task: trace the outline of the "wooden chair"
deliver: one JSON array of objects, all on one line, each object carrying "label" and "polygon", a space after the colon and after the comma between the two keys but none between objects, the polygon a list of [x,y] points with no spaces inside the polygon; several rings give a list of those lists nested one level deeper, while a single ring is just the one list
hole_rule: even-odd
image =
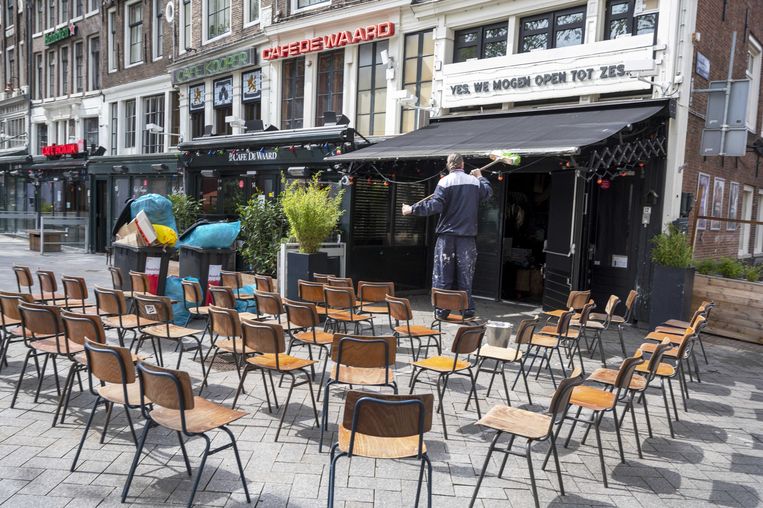
[{"label": "wooden chair", "polygon": [[[625,464],[625,458],[622,443],[620,423],[617,413],[616,406],[627,397],[634,374],[638,365],[645,361],[641,358],[637,356],[624,359],[622,363],[611,389],[603,389],[599,387],[587,385],[576,386],[572,391],[569,401],[570,407],[578,407],[575,416],[570,416],[569,411],[564,415],[563,420],[570,420],[573,422],[564,445],[566,449],[576,426],[578,422],[588,425],[580,444],[585,444],[590,429],[593,425],[595,431],[604,486],[608,488],[608,482],[600,432],[600,424],[605,414],[611,412],[613,417],[621,462]],[[591,411],[590,419],[581,419],[581,413],[584,408]],[[555,438],[557,438],[563,424],[562,420],[555,432]],[[549,457],[548,452],[544,464],[544,470]]]},{"label": "wooden chair", "polygon": [[[560,427],[567,410],[572,391],[583,383],[582,375],[577,371],[570,377],[561,381],[552,398],[548,410],[545,414],[502,405],[495,406],[476,424],[498,431],[492,440],[473,494],[469,507],[473,506],[490,462],[490,458],[494,452],[504,453],[504,457],[497,478],[502,477],[509,455],[525,457],[528,465],[530,480],[536,508],[540,507],[531,453],[533,443],[549,440],[554,457],[561,496],[565,494],[554,428]],[[526,440],[524,452],[513,451],[512,447],[516,436]],[[496,446],[503,433],[511,435],[505,450]]]},{"label": "wooden chair", "polygon": [[[122,494],[122,502],[125,502],[149,432],[154,427],[160,426],[176,432],[189,476],[191,472],[190,464],[183,440],[183,436],[190,437],[201,436],[205,442],[205,447],[193,484],[188,506],[192,505],[208,456],[232,447],[245,493],[247,502],[251,501],[234,434],[226,426],[245,416],[245,412],[230,409],[197,396],[193,396],[190,378],[187,372],[167,369],[141,362],[137,366],[140,388],[140,401],[141,411],[146,421]],[[211,438],[207,435],[211,430],[224,430],[231,442],[211,450]]]},{"label": "wooden chair", "polygon": [[109,265],[108,270],[110,274],[112,282],[112,288],[117,290],[124,291],[125,289],[124,282],[121,270],[118,267],[110,266]]},{"label": "wooden chair", "polygon": [[[412,325],[413,314],[409,299],[403,298],[399,298],[392,296],[387,296],[385,300],[388,306],[389,325],[398,339],[398,341],[406,336],[410,340],[411,355],[415,362],[420,356],[422,347],[425,349],[425,357],[428,356],[428,351],[430,347],[436,347],[438,355],[442,355],[441,342],[440,338],[442,334],[441,330],[436,330],[420,325]],[[425,346],[422,346],[421,340],[424,337],[428,338]],[[414,349],[414,338],[418,343],[418,349]],[[391,323],[394,318],[395,324]]]},{"label": "wooden chair", "polygon": [[[601,351],[602,357],[605,357],[602,339],[604,332],[608,331],[611,325],[616,322],[616,317],[614,313],[620,303],[620,299],[615,295],[610,295],[603,313],[590,312],[588,319],[588,323],[597,323],[599,328],[596,335],[595,340],[590,349],[590,357],[593,358],[594,353],[597,341]],[[624,343],[621,340],[621,346],[624,358],[627,356]]]},{"label": "wooden chair", "polygon": [[[448,290],[432,288],[431,295],[431,301],[434,308],[434,319],[429,328],[437,327],[438,330],[442,331],[442,322],[454,323],[463,325],[472,323],[480,318],[473,316],[467,316],[466,314],[469,309],[469,301],[467,291]],[[446,310],[448,314],[443,316],[438,313],[440,310],[444,315]]]},{"label": "wooden chair", "polygon": [[[21,328],[21,316],[18,307],[21,302],[31,303],[35,302],[32,293],[20,292],[17,293],[0,291],[0,326],[2,330],[0,337],[0,371],[3,366],[7,366],[7,353],[10,345],[14,343],[23,342],[23,332]],[[39,372],[39,364],[37,368]]]},{"label": "wooden chair", "polygon": [[[246,365],[231,407],[235,408],[239,396],[242,391],[247,374],[253,370],[260,370],[262,374],[263,385],[269,410],[272,414],[272,409],[265,374],[266,370],[271,380],[275,405],[278,411],[278,401],[272,378],[273,371],[292,378],[275,437],[277,442],[285,419],[286,413],[294,388],[304,385],[308,386],[310,399],[313,407],[316,426],[319,425],[317,409],[310,374],[305,368],[313,365],[316,361],[295,357],[285,353],[286,348],[283,328],[280,324],[257,322],[243,322],[243,333],[245,346],[257,354],[246,358]],[[304,375],[304,380],[297,382],[296,373]]]},{"label": "wooden chair", "polygon": [[45,270],[38,270],[37,273],[40,291],[40,295],[38,299],[41,303],[58,304],[62,303],[65,297],[65,295],[58,292],[58,286],[54,272]]},{"label": "wooden chair", "polygon": [[[330,346],[333,341],[333,334],[317,330],[320,325],[320,318],[315,304],[308,302],[300,302],[284,299],[283,301],[287,318],[287,330],[290,337],[290,343],[286,354],[290,354],[293,346],[297,345],[307,347],[310,360],[314,359],[312,347],[318,347],[320,352],[325,354],[320,383],[324,383],[327,363],[330,352]],[[315,379],[315,367],[311,365],[312,378]],[[320,400],[320,390],[317,398]]]},{"label": "wooden chair", "polygon": [[[517,348],[492,346],[488,344],[483,344],[480,348],[479,352],[480,360],[475,377],[475,385],[480,372],[486,372],[491,374],[491,378],[486,395],[486,397],[489,397],[496,375],[500,373],[503,383],[506,395],[507,405],[511,406],[509,390],[505,375],[505,369],[506,365],[516,363],[519,367],[517,375],[523,377],[529,404],[532,404],[532,402],[523,361],[524,355],[520,348],[521,344],[529,344],[531,342],[534,331],[537,325],[537,319],[527,319],[521,321],[513,338],[518,347]],[[495,363],[492,369],[485,366],[485,364],[489,359]]]},{"label": "wooden chair", "polygon": [[[640,364],[636,369],[641,375],[646,376],[646,385],[643,390],[639,390],[640,393],[639,400],[643,405],[647,422],[649,436],[653,438],[651,423],[648,410],[646,393],[648,389],[658,389],[661,391],[671,437],[675,437],[665,385],[667,380],[675,414],[678,422],[678,414],[671,382],[672,377],[675,375],[675,369],[671,364],[662,362],[664,355],[673,347],[669,339],[665,339],[652,353],[647,363]],[[659,387],[652,382],[659,378]],[[637,350],[636,355],[643,354],[642,350]]]},{"label": "wooden chair", "polygon": [[339,428],[338,441],[331,447],[328,494],[328,508],[334,508],[334,489],[337,463],[340,458],[358,456],[377,459],[395,459],[414,458],[421,461],[415,506],[418,507],[425,467],[427,472],[427,507],[432,508],[432,465],[427,453],[424,435],[431,430],[434,398],[432,394],[394,395],[362,392],[353,390],[347,393],[342,422]]},{"label": "wooden chair", "polygon": [[561,354],[560,347],[570,331],[569,324],[575,311],[567,311],[561,314],[555,325],[542,327],[541,331],[545,331],[547,333],[534,333],[531,341],[528,346],[527,357],[532,357],[532,361],[527,369],[527,374],[531,373],[536,359],[540,358],[540,363],[535,378],[537,380],[545,362],[545,364],[555,388],[557,386],[552,368],[550,363],[555,351],[557,354],[564,378],[567,374],[564,361]]},{"label": "wooden chair", "polygon": [[153,294],[150,290],[150,281],[148,276],[146,273],[134,271],[130,271],[129,275],[131,282],[131,289],[130,297],[143,296],[148,296]]},{"label": "wooden chair", "polygon": [[326,281],[326,285],[334,287],[354,288],[354,283],[352,279],[348,277],[329,276]]},{"label": "wooden chair", "polygon": [[[578,337],[574,339],[574,345],[579,357],[582,366],[583,365],[582,354],[580,346],[580,339],[584,340],[592,358],[597,346],[599,348],[602,366],[606,366],[606,359],[601,338],[601,334],[604,329],[604,325],[600,322],[591,319],[590,316],[595,306],[592,300],[585,304],[578,315],[574,316],[569,325],[574,328],[578,333]],[[589,334],[594,336],[589,338]]]},{"label": "wooden chair", "polygon": [[98,315],[71,312],[66,310],[61,310],[61,318],[67,342],[76,346],[80,353],[67,355],[71,362],[69,371],[63,387],[63,391],[54,418],[53,427],[55,425],[59,415],[61,424],[65,423],[65,418],[74,384],[75,378],[79,379],[80,373],[86,370],[86,356],[83,351],[86,340],[105,345],[106,335],[102,322]]},{"label": "wooden chair", "polygon": [[[703,301],[697,309],[694,314],[691,321],[688,322],[680,320],[669,320],[656,329],[656,331],[664,331],[668,333],[679,334],[684,332],[687,328],[692,327],[696,329],[696,321],[699,316],[703,316],[707,320],[712,310],[716,305],[713,301]],[[701,333],[697,333],[697,341],[699,344],[706,364],[709,364],[708,359],[701,336]]]},{"label": "wooden chair", "polygon": [[17,284],[18,293],[22,293],[33,294],[33,289],[34,283],[31,270],[28,266],[13,265],[13,269]]},{"label": "wooden chair", "polygon": [[331,370],[329,379],[324,388],[321,433],[318,452],[322,452],[323,436],[328,426],[329,390],[332,385],[343,384],[353,387],[358,386],[384,386],[392,388],[395,394],[399,393],[394,372],[396,354],[396,337],[392,336],[383,337],[339,334],[335,334],[331,350],[332,358],[334,365]]},{"label": "wooden chair", "polygon": [[[140,386],[137,379],[134,363],[134,358],[129,349],[120,346],[116,346],[85,340],[84,350],[88,372],[89,387],[90,393],[96,397],[71,466],[70,471],[74,472],[88,433],[99,406],[103,403],[106,409],[106,421],[101,438],[101,444],[104,441],[113,408],[115,404],[123,406],[133,440],[137,447],[138,442],[131,415],[129,410],[140,408]],[[92,381],[97,380],[97,385]]]},{"label": "wooden chair", "polygon": [[[410,386],[411,395],[421,373],[426,371],[436,373],[438,377],[435,385],[439,393],[438,411],[441,416],[444,438],[448,440],[444,406],[443,402],[449,379],[451,375],[468,376],[471,381],[471,387],[466,406],[466,410],[473,395],[478,414],[481,418],[481,412],[476,391],[476,386],[472,368],[480,362],[479,351],[486,327],[481,326],[463,326],[459,328],[453,342],[451,352],[454,353],[454,357],[438,356],[412,362],[413,370]],[[474,365],[468,360],[459,359],[459,356],[465,356],[476,352],[476,361]]]},{"label": "wooden chair", "polygon": [[[196,342],[200,353],[202,349],[202,343],[198,334],[199,330],[187,328],[174,324],[172,306],[168,297],[160,296],[136,295],[135,300],[137,308],[138,326],[141,334],[136,349],[140,349],[143,341],[148,338],[154,345],[159,365],[163,366],[162,341],[170,341],[175,343],[180,347],[176,368],[179,369],[185,349],[182,339],[191,338]],[[206,378],[206,373],[203,355],[201,355],[202,378]]]},{"label": "wooden chair", "polygon": [[89,293],[85,279],[81,277],[62,276],[62,284],[64,291],[64,300],[61,305],[64,309],[77,311],[82,313],[95,312],[96,308],[95,304],[88,301],[89,297]]},{"label": "wooden chair", "polygon": [[[630,322],[639,294],[636,290],[631,290],[628,295],[625,302],[626,312],[622,315],[614,314],[614,307],[610,316],[609,313],[603,315],[595,313],[591,313],[591,319],[601,322],[606,322],[606,328],[608,329],[611,324],[616,324],[618,335],[622,351],[623,357],[627,357],[623,334],[624,327]],[[610,297],[610,302],[612,298]]]},{"label": "wooden chair", "polygon": [[210,373],[215,360],[220,351],[233,355],[236,368],[239,379],[242,379],[242,369],[247,355],[254,354],[254,351],[246,347],[243,339],[242,330],[242,326],[238,312],[234,309],[220,308],[212,305],[209,309],[210,334],[212,341],[212,345],[210,349],[213,351],[212,359],[208,367],[200,389],[200,394],[207,382],[207,378]]},{"label": "wooden chair", "polygon": [[[212,305],[222,308],[237,309],[237,301],[235,297],[235,294],[232,288],[225,286],[210,286],[209,290],[212,297]],[[253,320],[258,318],[257,313],[247,312],[239,312],[239,320]]]},{"label": "wooden chair", "polygon": [[314,304],[319,315],[326,315],[327,313],[324,290],[325,283],[304,281],[299,279],[298,284],[298,296],[300,300]]},{"label": "wooden chair", "polygon": [[221,286],[229,287],[233,290],[236,301],[242,301],[246,306],[247,311],[254,299],[254,294],[242,293],[241,290],[244,286],[243,279],[241,272],[229,271],[221,271]]},{"label": "wooden chair", "polygon": [[359,312],[374,315],[376,314],[385,315],[389,313],[389,308],[386,302],[386,297],[395,295],[393,282],[373,282],[359,281],[358,288]]},{"label": "wooden chair", "polygon": [[277,293],[278,291],[275,281],[272,276],[255,274],[254,276],[255,282],[255,287],[257,291],[272,293]]},{"label": "wooden chair", "polygon": [[325,274],[313,273],[313,277],[312,277],[314,282],[323,285],[328,284],[328,279],[332,277],[336,277],[332,274]]},{"label": "wooden chair", "polygon": [[202,343],[205,336],[210,327],[208,314],[209,312],[209,307],[205,305],[204,293],[198,281],[186,280],[182,280],[181,283],[183,290],[183,303],[184,307],[189,314],[188,318],[184,326],[188,325],[192,319],[202,319],[206,322],[201,339]]},{"label": "wooden chair", "polygon": [[48,360],[52,361],[54,368],[54,379],[56,383],[56,390],[59,397],[62,395],[57,373],[56,359],[61,356],[71,359],[76,354],[82,351],[82,346],[72,343],[66,339],[60,313],[60,308],[54,305],[22,302],[18,306],[21,319],[21,328],[24,342],[28,349],[11,402],[10,407],[14,408],[30,358],[34,358],[37,364],[40,358],[44,361],[38,373],[38,382],[34,402],[37,403],[44,378]]},{"label": "wooden chair", "polygon": [[282,300],[280,294],[276,292],[268,292],[257,290],[255,293],[255,298],[257,310],[257,316],[258,320],[263,320],[281,324],[281,317],[285,312]]},{"label": "wooden chair", "polygon": [[368,325],[374,335],[375,331],[372,315],[362,314],[358,314],[356,310],[357,302],[354,291],[351,287],[327,286],[323,287],[327,310],[327,325],[339,332],[340,325],[346,334],[348,325],[352,325],[354,329],[355,334],[361,333],[364,325]]},{"label": "wooden chair", "polygon": [[127,332],[132,333],[133,339],[130,350],[137,337],[138,321],[137,315],[129,312],[128,307],[127,300],[123,291],[116,289],[103,288],[96,286],[94,290],[98,315],[100,316],[105,329],[112,329],[116,330],[120,346],[124,347],[124,340]]},{"label": "wooden chair", "polygon": [[590,289],[585,291],[572,291],[569,293],[565,309],[556,309],[545,311],[543,312],[549,319],[558,318],[565,312],[571,310],[579,312],[585,304],[589,302],[591,294]]}]

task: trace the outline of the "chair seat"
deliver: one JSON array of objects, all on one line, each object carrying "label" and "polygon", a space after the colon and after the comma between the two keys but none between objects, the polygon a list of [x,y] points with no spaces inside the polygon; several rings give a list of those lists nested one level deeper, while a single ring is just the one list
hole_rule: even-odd
[{"label": "chair seat", "polygon": [[529,439],[539,439],[548,436],[551,420],[550,416],[518,408],[511,407],[504,405],[496,405],[489,410],[487,414],[480,419],[476,424]]},{"label": "chair seat", "polygon": [[326,315],[328,312],[328,310],[326,306],[325,305],[317,304],[316,305],[316,312],[320,315]]},{"label": "chair seat", "polygon": [[[586,322],[585,328],[592,330],[603,330],[604,326],[601,322],[590,319]],[[570,322],[570,326],[577,327],[581,327],[581,322],[574,320]],[[571,332],[569,336],[572,336]]]},{"label": "chair seat", "polygon": [[[138,319],[136,315],[132,314],[126,314],[121,316],[121,325],[120,322],[120,316],[108,316],[102,317],[102,321],[105,326],[111,328],[133,329],[138,327]],[[141,325],[144,326],[150,325],[155,322],[141,318]]]},{"label": "chair seat", "polygon": [[567,309],[553,309],[555,310],[544,311],[543,314],[550,317],[554,317],[558,318],[562,316],[562,315],[570,310]]},{"label": "chair seat", "polygon": [[243,354],[251,354],[255,353],[255,350],[245,346],[242,338],[237,338],[236,340],[228,338],[220,338],[214,343],[218,348],[222,350],[230,353]]},{"label": "chair seat", "polygon": [[644,339],[657,342],[661,342],[665,339],[669,339],[670,343],[676,345],[681,343],[683,339],[683,334],[678,335],[674,334],[668,334],[660,332],[650,332]]},{"label": "chair seat", "polygon": [[50,293],[46,292],[41,296],[38,294],[34,295],[34,299],[37,301],[44,301],[54,303],[59,300],[62,301],[65,299],[65,295],[61,293]]},{"label": "chair seat", "polygon": [[[673,377],[675,373],[675,367],[665,362],[661,362],[657,369],[656,375],[660,377]],[[636,367],[636,372],[649,373],[649,363],[645,362]]]},{"label": "chair seat", "polygon": [[417,361],[412,363],[414,366],[429,370],[440,372],[460,371],[472,367],[471,363],[465,360],[457,360],[455,364],[455,370],[454,367],[454,358],[447,356],[435,356]]},{"label": "chair seat", "polygon": [[607,314],[601,313],[593,313],[593,312],[589,314],[589,320],[599,321],[602,322],[607,320],[608,318]]},{"label": "chair seat", "polygon": [[4,323],[5,328],[6,327],[11,326],[18,325],[22,322],[18,319],[14,319],[6,316],[5,315],[0,323]]},{"label": "chair seat", "polygon": [[239,317],[240,322],[241,321],[248,320],[252,321],[257,321],[259,316],[255,313],[247,312],[240,312],[238,313]]},{"label": "chair seat", "polygon": [[[282,353],[278,355],[278,366],[280,371],[291,371],[303,368],[318,363],[314,360],[305,359]],[[247,363],[266,369],[276,370],[276,354],[263,354],[251,357],[247,359]]]},{"label": "chair seat", "polygon": [[484,343],[479,350],[479,356],[483,358],[493,359],[505,362],[512,362],[521,360],[523,353],[517,349],[492,346]]},{"label": "chair seat", "polygon": [[358,322],[371,321],[373,316],[362,315],[346,311],[336,310],[328,310],[328,318],[344,322]]},{"label": "chair seat", "polygon": [[82,307],[89,308],[94,307],[97,305],[90,301],[85,300],[71,299],[67,300],[57,301],[56,306],[67,308],[81,309]]},{"label": "chair seat", "polygon": [[[118,404],[126,404],[132,406],[139,406],[141,401],[140,394],[140,384],[137,379],[135,382],[127,384],[127,400],[125,400],[124,394],[123,385],[119,384],[107,384],[104,386],[99,386],[97,389],[100,396],[109,401]],[[146,404],[150,403],[150,399],[146,398]]]},{"label": "chair seat", "polygon": [[661,324],[664,326],[676,328],[681,328],[685,329],[691,326],[691,323],[690,323],[686,321],[674,319],[671,319]]},{"label": "chair seat", "polygon": [[198,307],[195,306],[187,308],[188,312],[192,315],[200,316],[204,316],[208,315],[209,311],[209,307],[207,306],[202,306]]},{"label": "chair seat", "polygon": [[402,325],[394,328],[395,332],[408,336],[418,337],[425,336],[434,336],[441,335],[442,332],[434,330],[424,326],[420,325],[412,325],[408,326]]},{"label": "chair seat", "polygon": [[558,338],[546,335],[533,334],[531,341],[531,346],[537,346],[549,348],[558,347]]},{"label": "chair seat", "polygon": [[[221,427],[237,420],[247,415],[245,412],[231,409],[199,397],[194,396],[194,408],[185,411],[186,429],[192,433],[201,433]],[[163,427],[178,431],[182,431],[180,411],[162,407],[157,407],[149,413],[151,418]]]},{"label": "chair seat", "polygon": [[[589,381],[593,381],[611,386],[615,386],[616,379],[619,371],[615,369],[597,368],[588,378]],[[641,391],[646,388],[647,382],[645,377],[634,373],[629,388],[632,390]]]},{"label": "chair seat", "polygon": [[597,387],[582,385],[574,388],[571,395],[570,402],[571,404],[596,411],[606,410],[612,408],[616,401],[616,394]]},{"label": "chair seat", "polygon": [[663,333],[673,335],[683,335],[687,328],[679,328],[664,326],[659,326],[655,328],[654,332]]},{"label": "chair seat", "polygon": [[387,305],[370,305],[364,302],[360,306],[360,311],[363,312],[373,314],[387,314],[389,313]]},{"label": "chair seat", "polygon": [[40,352],[54,354],[66,354],[67,343],[68,341],[68,349],[70,354],[76,354],[84,350],[84,346],[68,340],[62,335],[58,336],[34,340],[30,344],[32,348]]},{"label": "chair seat", "polygon": [[[551,325],[545,326],[541,328],[541,329],[538,333],[545,335],[556,336],[557,334],[556,330],[556,326]],[[578,330],[568,329],[567,338],[573,339],[577,338],[579,334]]]},{"label": "chair seat", "polygon": [[[82,365],[87,365],[87,356],[84,350],[81,352],[76,354],[74,360],[79,363]],[[130,354],[132,363],[135,364],[139,361],[143,361],[150,357],[145,355],[139,355],[135,353],[131,352]]]},{"label": "chair seat", "polygon": [[331,344],[333,341],[333,334],[316,330],[315,333],[315,339],[311,331],[300,332],[293,335],[294,339],[295,339],[301,342],[312,344]]},{"label": "chair seat", "polygon": [[480,319],[480,318],[476,316],[466,317],[460,314],[456,313],[449,313],[446,318],[440,317],[435,314],[435,321],[441,321],[453,323],[460,323],[476,321]]},{"label": "chair seat", "polygon": [[330,379],[345,383],[355,385],[382,385],[386,383],[391,383],[395,381],[395,374],[392,368],[387,369],[388,382],[385,378],[385,368],[366,368],[346,366],[343,365],[339,370],[340,378],[336,377],[337,366],[333,365],[330,374]]},{"label": "chair seat", "polygon": [[123,291],[125,298],[135,298],[135,296],[156,296],[149,292],[135,291]]},{"label": "chair seat", "polygon": [[236,294],[234,291],[234,296],[236,300],[240,300],[245,301],[254,300],[256,295],[252,294]]},{"label": "chair seat", "polygon": [[141,331],[146,334],[154,337],[170,339],[179,339],[197,334],[203,330],[187,328],[172,324],[167,325],[163,324],[159,324],[141,328]]},{"label": "chair seat", "polygon": [[[643,343],[639,348],[642,352],[651,353],[653,354],[659,344],[655,343]],[[665,357],[676,358],[678,353],[678,348],[679,347],[675,346],[665,352]],[[673,341],[670,342],[673,343]]]},{"label": "chair seat", "polygon": [[[358,433],[356,431],[354,442],[353,451],[353,455],[361,456],[370,458],[387,459],[396,459],[414,456],[418,455],[419,439],[419,435],[399,437],[379,437]],[[349,449],[352,432],[340,424],[338,431],[338,442],[340,451],[347,452]],[[427,451],[425,443],[422,443],[422,454]]]}]

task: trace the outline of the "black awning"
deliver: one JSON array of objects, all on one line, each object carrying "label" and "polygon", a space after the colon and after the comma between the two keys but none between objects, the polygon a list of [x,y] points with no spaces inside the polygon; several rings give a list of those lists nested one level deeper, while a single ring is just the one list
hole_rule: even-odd
[{"label": "black awning", "polygon": [[485,156],[494,150],[505,150],[526,155],[569,155],[578,153],[581,148],[601,141],[617,133],[630,124],[641,122],[663,110],[666,105],[653,103],[634,106],[604,107],[570,110],[461,118],[444,118],[420,129],[350,153],[329,157],[328,161],[359,161],[443,158],[454,151],[466,156]]},{"label": "black awning", "polygon": [[223,149],[230,148],[255,148],[271,146],[295,145],[310,143],[341,143],[347,141],[352,142],[354,137],[354,130],[344,125],[311,128],[269,131],[261,131],[235,135],[200,137],[178,145],[178,149],[182,151]]},{"label": "black awning", "polygon": [[86,159],[63,159],[59,160],[54,160],[37,162],[29,166],[28,169],[33,170],[61,170],[59,171],[73,170],[86,169],[89,161]]}]

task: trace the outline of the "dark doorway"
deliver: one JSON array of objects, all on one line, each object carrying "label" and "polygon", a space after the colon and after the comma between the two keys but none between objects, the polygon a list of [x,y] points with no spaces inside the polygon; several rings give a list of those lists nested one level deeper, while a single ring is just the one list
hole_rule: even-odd
[{"label": "dark doorway", "polygon": [[108,190],[107,180],[97,179],[95,182],[95,228],[92,229],[95,235],[95,252],[104,252],[107,244],[108,236],[108,202],[107,198]]}]

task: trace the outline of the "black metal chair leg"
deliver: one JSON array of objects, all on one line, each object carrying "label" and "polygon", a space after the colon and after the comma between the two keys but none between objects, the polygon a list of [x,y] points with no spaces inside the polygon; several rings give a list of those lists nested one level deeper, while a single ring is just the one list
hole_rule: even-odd
[{"label": "black metal chair leg", "polygon": [[505,375],[505,363],[501,362],[501,374],[502,380],[506,394],[507,404],[509,406],[511,406],[510,396],[508,387]]},{"label": "black metal chair leg", "polygon": [[100,440],[101,445],[105,442],[105,438],[110,422],[111,416],[113,409],[113,403],[109,402],[106,402],[107,410],[106,417]]},{"label": "black metal chair leg", "polygon": [[[33,353],[33,349],[29,349],[26,355],[14,392],[10,406],[12,408],[14,408],[18,395],[25,372],[30,358]],[[41,371],[38,375],[38,377],[42,378],[43,373]]]},{"label": "black metal chair leg", "polygon": [[560,462],[556,445],[556,437],[552,434],[550,438],[551,444],[551,449],[553,453],[557,474],[560,490],[561,496],[565,496],[565,492],[564,487]]},{"label": "black metal chair leg", "polygon": [[193,503],[200,481],[207,458],[208,457],[211,445],[211,441],[209,437],[205,434],[200,434],[205,440],[205,449],[194,480],[191,495],[187,505],[190,508],[192,507]]},{"label": "black metal chair leg", "polygon": [[677,406],[672,385],[671,378],[668,378],[668,386],[673,406],[676,421],[679,421],[679,418],[677,410]]},{"label": "black metal chair leg", "polygon": [[[448,440],[447,430],[446,423],[444,407],[444,398],[447,387],[449,376],[440,376],[443,380],[441,393],[438,388],[439,398],[439,407],[443,429],[444,439]],[[439,379],[438,384],[439,386]]]},{"label": "black metal chair leg", "polygon": [[237,445],[235,438],[232,432],[225,425],[219,428],[226,432],[231,440],[231,444],[233,449],[239,471],[240,476],[245,493],[247,501],[247,503],[251,503],[251,500],[249,491],[244,472],[242,463]]},{"label": "black metal chair leg", "polygon": [[[498,478],[502,478],[506,464],[508,459],[509,453],[505,453],[498,474]],[[506,450],[507,452],[511,451],[512,446],[515,438],[516,436],[512,434],[507,444],[507,448]]]},{"label": "black metal chair leg", "polygon": [[332,447],[331,454],[331,459],[329,473],[328,498],[328,508],[334,508],[334,498],[336,469],[336,465],[338,461],[338,459],[344,456],[347,456],[347,453],[343,452],[335,455],[336,450],[338,446],[338,443]]},{"label": "black metal chair leg", "polygon": [[124,503],[128,494],[130,486],[140,459],[141,454],[149,431],[153,423],[149,420],[145,424],[143,433],[135,454],[124,488],[123,488],[121,500]]},{"label": "black metal chair leg", "polygon": [[616,406],[612,408],[613,417],[618,445],[621,461],[621,463],[625,463],[624,449],[623,449],[621,432],[620,425],[617,415]]},{"label": "black metal chair leg", "polygon": [[535,502],[536,508],[540,508],[536,483],[532,461],[531,453],[531,449],[532,441],[528,441],[526,445],[526,456],[531,483],[532,490]]},{"label": "black metal chair leg", "polygon": [[73,473],[76,469],[77,462],[83,447],[89,430],[92,424],[97,408],[101,401],[100,396],[97,396],[92,408],[91,413],[89,417],[85,427],[78,447],[73,460],[70,470]]},{"label": "black metal chair leg", "polygon": [[[582,407],[578,407],[574,419],[571,421],[573,422],[571,426],[567,437],[563,446],[566,448],[568,447],[570,441],[577,423],[577,419],[579,419],[582,411]],[[561,422],[560,424],[560,429],[561,427]]]},{"label": "black metal chair leg", "polygon": [[472,382],[471,391],[470,389],[470,394],[467,401],[467,406],[473,392],[475,402],[476,410],[477,408],[478,417],[481,418],[481,410],[479,404],[476,387],[476,379],[472,373],[471,368],[466,370],[467,371]]},{"label": "black metal chair leg", "polygon": [[595,433],[597,441],[600,463],[603,477],[603,481],[605,488],[608,488],[608,482],[605,463],[604,460],[603,450],[600,432],[599,423],[600,419],[597,418],[594,426],[595,428]]},{"label": "black metal chair leg", "polygon": [[73,362],[68,372],[64,385],[64,390],[60,397],[54,417],[52,427],[55,427],[58,420],[61,415],[61,411],[68,393],[69,393],[70,387],[73,383],[73,373],[76,366]]},{"label": "black metal chair leg", "polygon": [[650,438],[653,438],[653,434],[647,402],[647,397],[644,396],[643,392],[642,395],[641,399],[645,414],[647,424],[648,434]]},{"label": "black metal chair leg", "polygon": [[622,352],[623,356],[623,358],[627,358],[626,348],[624,343],[623,330],[623,325],[618,325],[618,334]]},{"label": "black metal chair leg", "polygon": [[[478,492],[485,475],[490,462],[490,459],[494,450],[498,440],[502,433],[501,431],[498,431],[495,436],[490,445],[484,462],[483,467],[479,476],[468,508],[472,508],[476,500]],[[422,473],[423,471],[423,463],[422,465]]]},{"label": "black metal chair leg", "polygon": [[661,384],[661,389],[663,397],[667,418],[669,428],[671,436],[671,438],[675,438],[671,417],[670,410],[670,406],[668,401],[667,392],[665,388],[664,378]]},{"label": "black metal chair leg", "polygon": [[39,376],[36,390],[35,394],[34,403],[38,403],[39,397],[45,374],[47,366],[48,360],[51,355],[45,353],[45,357],[41,371],[41,375]]},{"label": "black metal chair leg", "polygon": [[134,444],[137,446],[138,442],[134,426],[131,415],[130,414],[130,408],[126,405],[124,405],[125,415],[126,418],[128,422],[128,425],[130,429]]},{"label": "black metal chair leg", "polygon": [[188,456],[183,439],[182,435],[180,431],[175,431],[179,442],[187,472],[188,476],[192,474],[190,462]]},{"label": "black metal chair leg", "polygon": [[[251,369],[246,368],[244,371],[240,380],[231,408],[235,409],[239,395],[243,390],[244,383],[247,375]],[[270,402],[268,396],[268,405],[270,408]],[[266,388],[266,395],[267,393],[267,386]],[[211,368],[211,363],[210,366]]]},{"label": "black metal chair leg", "polygon": [[703,342],[700,335],[697,336],[697,341],[699,342],[700,346],[705,362],[709,365],[708,357],[707,357],[704,346]]},{"label": "black metal chair leg", "polygon": [[278,427],[274,441],[277,442],[284,422],[286,413],[288,409],[289,402],[296,382],[296,378],[291,372],[287,373],[291,376],[291,382],[285,403],[283,405],[283,410],[280,418]]},{"label": "black metal chair leg", "polygon": [[[639,458],[643,459],[643,455],[640,440],[635,411],[635,407],[634,402],[632,394],[629,404],[634,431],[637,447]],[[626,406],[626,413],[628,409]]]}]

